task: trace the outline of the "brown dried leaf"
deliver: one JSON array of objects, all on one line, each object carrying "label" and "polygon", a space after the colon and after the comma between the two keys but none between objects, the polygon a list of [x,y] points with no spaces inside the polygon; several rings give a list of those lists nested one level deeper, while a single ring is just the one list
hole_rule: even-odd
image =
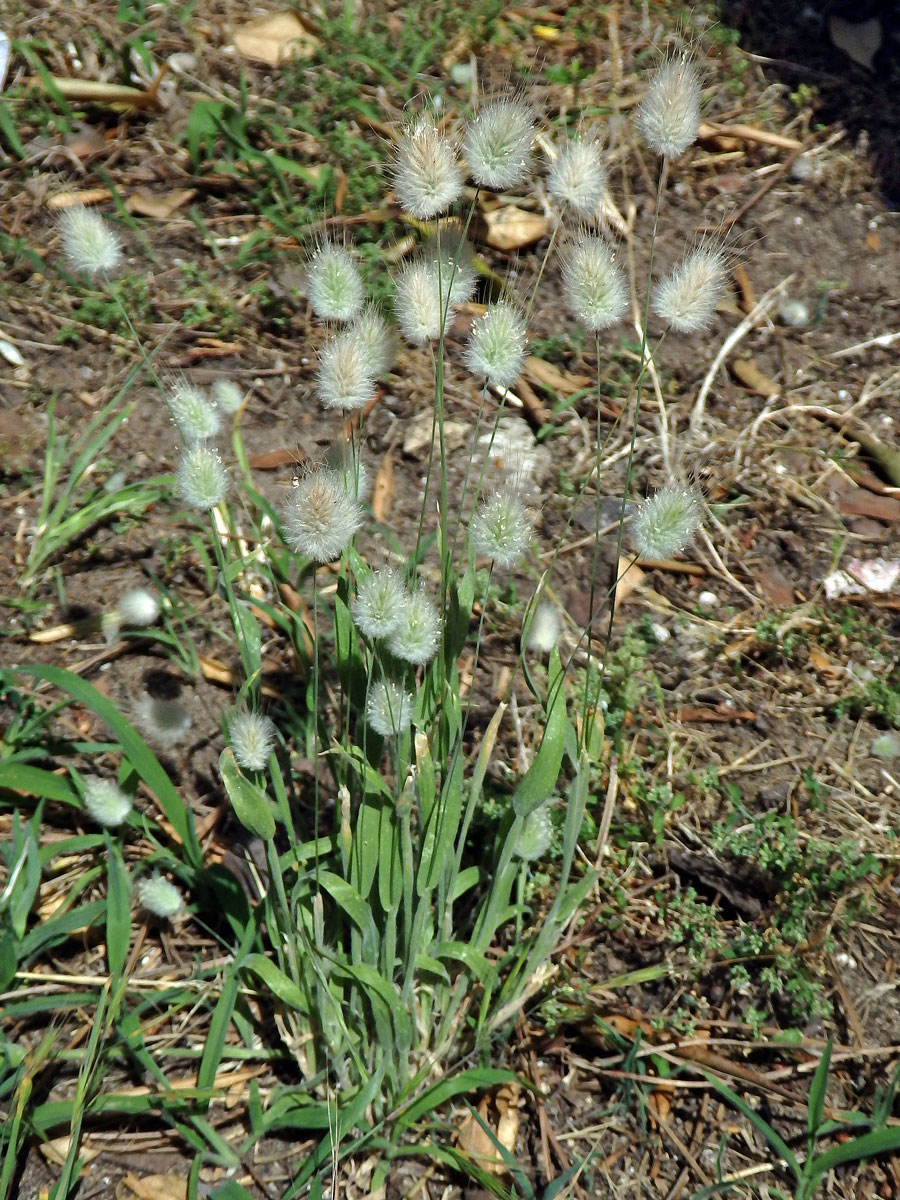
[{"label": "brown dried leaf", "polygon": [[196,188],[173,189],[165,195],[158,195],[139,187],[125,202],[126,210],[137,215],[144,216],[159,220],[166,220],[176,211],[190,201],[196,194]]},{"label": "brown dried leaf", "polygon": [[[492,1129],[494,1138],[509,1154],[514,1154],[520,1123],[518,1105],[519,1089],[513,1085],[504,1085],[482,1098],[478,1106],[478,1114],[487,1126]],[[507,1169],[494,1142],[481,1125],[471,1114],[467,1114],[459,1131],[459,1146],[484,1169],[497,1176],[505,1174]]]},{"label": "brown dried leaf", "polygon": [[525,361],[525,373],[530,380],[539,386],[554,390],[561,396],[567,397],[592,385],[595,381],[587,375],[565,372],[553,364],[541,359],[534,355],[528,355]]},{"label": "brown dried leaf", "polygon": [[505,251],[515,250],[529,246],[547,236],[551,228],[549,219],[539,214],[529,212],[510,204],[483,214],[484,229],[483,240],[486,244],[494,248]]},{"label": "brown dried leaf", "polygon": [[312,55],[320,43],[318,38],[308,31],[293,11],[282,11],[261,16],[235,29],[234,39],[235,47],[244,58],[262,62],[272,66],[278,66],[294,57],[308,57]]},{"label": "brown dried leaf", "polygon": [[619,558],[617,575],[618,579],[616,587],[616,601],[617,605],[625,601],[636,589],[642,585],[645,579],[645,574],[637,564],[633,562],[630,556],[624,555]]},{"label": "brown dried leaf", "polygon": [[111,198],[112,193],[108,188],[99,187],[75,192],[67,192],[54,195],[47,200],[47,207],[53,210],[60,210],[80,206],[88,206],[104,202]]},{"label": "brown dried leaf", "polygon": [[116,1200],[186,1200],[188,1189],[188,1180],[172,1174],[139,1177],[130,1172],[116,1186]]}]

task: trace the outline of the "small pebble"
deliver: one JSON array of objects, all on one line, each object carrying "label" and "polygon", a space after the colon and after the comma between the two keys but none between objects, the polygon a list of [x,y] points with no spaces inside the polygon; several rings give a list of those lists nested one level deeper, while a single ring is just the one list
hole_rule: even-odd
[{"label": "small pebble", "polygon": [[698,597],[698,605],[704,611],[708,612],[713,610],[718,607],[719,603],[718,597],[714,592],[708,591],[702,591]]},{"label": "small pebble", "polygon": [[663,625],[659,623],[651,623],[651,631],[657,642],[661,644],[666,642],[670,639],[671,635],[668,629]]}]

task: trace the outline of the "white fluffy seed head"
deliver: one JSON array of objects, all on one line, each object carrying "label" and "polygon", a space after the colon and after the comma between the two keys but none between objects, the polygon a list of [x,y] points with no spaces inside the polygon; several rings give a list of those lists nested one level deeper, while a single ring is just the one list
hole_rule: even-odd
[{"label": "white fluffy seed head", "polygon": [[185,736],[191,727],[192,721],[189,711],[176,701],[154,697],[144,694],[136,706],[136,714],[139,722],[152,741],[164,746],[175,744]]},{"label": "white fluffy seed head", "polygon": [[374,376],[365,345],[352,328],[339,334],[326,343],[320,352],[317,384],[318,396],[325,407],[349,410],[362,409],[373,397],[375,390]]},{"label": "white fluffy seed head", "polygon": [[119,619],[123,624],[134,627],[145,627],[154,624],[160,614],[160,604],[157,595],[145,588],[139,587],[128,591],[120,598],[116,607]]},{"label": "white fluffy seed head", "polygon": [[394,356],[394,339],[390,328],[385,320],[373,306],[368,305],[353,322],[350,331],[359,341],[363,347],[369,363],[370,372],[375,379],[382,379],[390,369]]},{"label": "white fluffy seed head", "polygon": [[549,848],[552,838],[553,828],[549,808],[546,803],[532,811],[525,817],[516,844],[515,852],[518,857],[526,861],[535,861],[543,857]]},{"label": "white fluffy seed head", "polygon": [[236,413],[240,408],[244,399],[244,392],[234,380],[221,378],[214,381],[212,386],[213,398],[220,410],[230,415]]},{"label": "white fluffy seed head", "polygon": [[534,118],[528,106],[517,100],[502,100],[486,104],[468,126],[463,143],[463,152],[473,177],[479,185],[498,190],[508,189],[521,182],[527,172],[534,133]]},{"label": "white fluffy seed head", "polygon": [[425,113],[414,119],[404,132],[397,146],[393,168],[394,190],[401,208],[412,216],[422,220],[428,220],[446,211],[460,195],[464,183],[454,145],[439,129],[430,114]]},{"label": "white fluffy seed head", "polygon": [[202,511],[209,511],[222,501],[228,490],[228,474],[216,449],[203,445],[196,445],[186,450],[180,459],[176,477],[178,493],[187,504]]},{"label": "white fluffy seed head", "polygon": [[413,713],[413,697],[394,681],[385,680],[375,683],[370,689],[366,709],[368,724],[374,731],[383,737],[396,736],[408,729]]},{"label": "white fluffy seed head", "polygon": [[236,714],[229,723],[229,736],[232,750],[238,763],[244,770],[259,771],[265,768],[275,740],[275,728],[273,722],[266,716],[253,711],[243,711]]},{"label": "white fluffy seed head", "polygon": [[483,502],[476,511],[470,523],[471,544],[476,553],[492,558],[498,567],[507,568],[518,562],[528,547],[532,531],[532,526],[518,492],[513,484],[507,483]]},{"label": "white fluffy seed head", "polygon": [[656,288],[653,299],[653,310],[675,331],[681,333],[695,332],[707,328],[726,289],[728,274],[728,259],[721,246],[714,243],[704,243],[686,257]]},{"label": "white fluffy seed head", "polygon": [[124,823],[132,809],[131,799],[111,780],[100,778],[91,778],[83,780],[85,809],[97,825],[114,829]]},{"label": "white fluffy seed head", "polygon": [[571,247],[565,259],[563,270],[563,287],[567,306],[588,332],[596,333],[620,321],[627,311],[627,295],[624,281],[609,249],[602,238],[584,235]]},{"label": "white fluffy seed head", "polygon": [[173,419],[186,445],[193,445],[216,436],[221,426],[221,417],[217,406],[211,402],[200,388],[191,383],[186,378],[171,380],[167,387],[167,403]]},{"label": "white fluffy seed head", "polygon": [[368,638],[374,639],[388,637],[398,626],[402,609],[408,597],[408,590],[399,575],[392,568],[385,567],[371,571],[359,580],[355,599],[352,604],[352,615],[361,632]]},{"label": "white fluffy seed head", "polygon": [[543,601],[537,607],[534,612],[528,640],[528,649],[544,654],[549,654],[557,644],[560,634],[561,624],[559,611],[556,605],[548,601]]},{"label": "white fluffy seed head", "polygon": [[524,316],[517,308],[507,301],[500,301],[488,307],[487,311],[474,322],[464,357],[467,366],[472,373],[501,388],[511,388],[520,376],[525,360],[525,346],[526,326]]},{"label": "white fluffy seed head", "polygon": [[640,505],[633,519],[632,535],[634,544],[640,558],[647,560],[664,560],[681,551],[690,542],[700,526],[702,517],[700,498],[695,490],[678,483],[671,483],[665,485]]},{"label": "white fluffy seed head", "polygon": [[423,258],[412,262],[402,269],[396,280],[394,301],[396,318],[403,336],[414,345],[422,345],[431,340],[438,339],[448,326],[451,314],[449,306],[442,308],[436,264]]},{"label": "white fluffy seed head", "polygon": [[679,55],[670,59],[659,68],[650,80],[646,94],[637,111],[636,120],[638,129],[649,148],[659,155],[669,158],[677,157],[697,139],[700,121],[700,79],[696,67],[687,55]]},{"label": "white fluffy seed head", "polygon": [[104,217],[100,214],[83,206],[75,206],[63,210],[58,220],[58,226],[62,242],[63,255],[71,267],[92,277],[99,275],[110,275],[120,264],[123,258],[121,241]]},{"label": "white fluffy seed head", "polygon": [[363,513],[358,502],[348,490],[343,474],[325,468],[321,468],[310,472],[300,479],[287,504],[284,514],[284,521],[287,543],[292,549],[317,563],[330,562],[339,557],[361,525]]},{"label": "white fluffy seed head", "polygon": [[179,889],[173,884],[157,873],[140,880],[137,885],[137,893],[140,904],[149,913],[159,919],[168,920],[176,916],[183,908],[183,900]]},{"label": "white fluffy seed head", "polygon": [[397,625],[388,638],[388,648],[397,658],[417,666],[426,664],[434,655],[438,646],[441,625],[440,618],[433,604],[422,588],[407,593],[401,606]]},{"label": "white fluffy seed head", "polygon": [[307,268],[307,291],[311,306],[318,317],[325,320],[345,321],[355,317],[362,307],[364,299],[363,285],[352,256],[346,248],[326,242],[319,246],[312,256]]},{"label": "white fluffy seed head", "polygon": [[608,177],[599,140],[591,136],[574,138],[561,146],[548,174],[547,191],[560,207],[579,217],[587,219],[595,217],[608,187]]}]

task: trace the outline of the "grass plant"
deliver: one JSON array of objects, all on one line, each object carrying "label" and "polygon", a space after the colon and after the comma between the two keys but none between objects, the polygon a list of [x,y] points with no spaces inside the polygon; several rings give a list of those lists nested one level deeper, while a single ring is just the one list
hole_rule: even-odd
[{"label": "grass plant", "polygon": [[[188,1195],[197,1197],[207,1167],[235,1173],[263,1136],[313,1131],[315,1142],[281,1198],[321,1194],[346,1154],[377,1150],[379,1183],[399,1154],[426,1152],[502,1195],[537,1196],[511,1149],[489,1134],[510,1188],[449,1140],[423,1133],[448,1103],[517,1077],[498,1065],[496,1050],[529,1000],[546,988],[562,938],[578,922],[602,872],[579,848],[589,808],[628,718],[620,695],[639,696],[629,658],[610,649],[617,584],[633,561],[678,555],[700,528],[703,499],[681,479],[661,404],[662,485],[626,521],[643,390],[657,353],[646,332],[653,311],[672,337],[708,326],[726,283],[722,248],[701,244],[659,285],[649,278],[637,298],[639,377],[624,406],[630,433],[612,586],[600,577],[601,510],[597,489],[588,619],[568,645],[558,644],[559,616],[547,604],[555,558],[538,559],[537,497],[523,470],[487,486],[494,436],[523,367],[534,295],[521,305],[508,298],[485,305],[461,356],[447,346],[452,316],[473,297],[477,277],[464,237],[483,191],[529,187],[535,115],[522,101],[485,103],[462,129],[450,129],[430,110],[414,117],[394,148],[393,192],[410,226],[429,235],[393,280],[396,325],[431,365],[431,442],[417,523],[392,531],[390,555],[373,552],[361,423],[390,367],[394,325],[380,313],[354,247],[319,239],[308,257],[306,286],[311,309],[331,333],[318,358],[317,397],[342,423],[334,454],[302,471],[279,510],[252,487],[235,386],[203,392],[182,380],[161,380],[125,312],[139,361],[129,381],[72,445],[58,435],[51,404],[43,495],[21,582],[37,589],[54,559],[101,522],[165,501],[190,526],[206,567],[210,604],[237,662],[215,786],[250,847],[251,887],[207,854],[205,836],[158,750],[97,686],[53,664],[4,669],[0,678],[17,707],[0,745],[0,793],[13,813],[0,890],[0,986],[8,1019],[37,1014],[41,1001],[14,994],[16,981],[75,933],[93,945],[98,976],[54,997],[58,1011],[86,1011],[85,1039],[63,1057],[52,1033],[28,1050],[0,1042],[0,1099],[7,1113],[0,1162],[0,1200],[10,1194],[26,1138],[68,1137],[50,1200],[77,1194],[82,1132],[89,1120],[154,1116],[174,1130],[193,1156]],[[569,313],[596,348],[598,383],[604,340],[629,311],[629,282],[598,212],[610,182],[592,135],[560,145],[547,187],[557,209],[547,255],[558,248]],[[323,179],[270,147],[259,149],[247,107],[204,97],[191,110],[184,137],[195,169],[225,148],[288,225],[295,181],[324,189]],[[109,491],[88,484],[122,420],[141,416],[123,401],[138,371],[148,372],[181,440],[177,473]],[[776,1132],[712,1076],[709,1083],[749,1118],[796,1176],[796,1200],[807,1200],[830,1165],[900,1146],[881,1115],[849,1145],[819,1152],[819,1140],[844,1128],[823,1118],[830,1045],[811,1087],[808,1155],[802,1166]],[[638,112],[636,126],[660,159],[653,241],[664,206],[667,163],[697,137],[700,77],[685,58],[665,64]],[[490,692],[479,669],[503,574],[518,569],[534,584],[519,631],[516,674],[487,716],[477,702]],[[146,988],[135,972],[139,945],[193,921],[221,946],[221,959],[195,973]],[[487,452],[467,461],[461,492],[453,493],[447,435],[449,372],[468,369],[483,386],[475,439],[488,426]],[[68,266],[102,282],[118,264],[122,242],[97,213],[71,209],[61,229]],[[247,1131],[227,1138],[209,1113],[239,1063],[289,1062],[290,1070],[263,1100],[250,1081]],[[178,1022],[197,1004],[209,1014],[204,1038],[184,1051],[194,1070],[191,1087],[175,1091],[150,1030],[156,1020]],[[51,716],[22,699],[39,685],[98,718],[109,740],[50,743]],[[291,702],[267,710],[262,669],[268,628],[290,639],[299,665]],[[539,714],[514,770],[502,760],[515,681],[529,689]],[[190,673],[199,656],[169,601],[154,637]],[[161,611],[153,596],[120,604],[109,624],[151,625]],[[529,886],[529,872],[553,848],[553,894],[543,900]],[[53,1061],[66,1062],[73,1086],[49,1099],[38,1085]],[[112,1067],[138,1074],[144,1089],[111,1091],[101,1085]],[[51,805],[69,828],[64,838],[43,844],[41,825]],[[675,801],[670,788],[650,821],[657,838]],[[383,72],[362,34],[351,61]],[[233,1178],[210,1195],[237,1200],[248,1194]],[[610,606],[605,638],[593,629],[603,604]],[[556,1195],[579,1171],[573,1166],[546,1195]],[[624,1065],[637,1073],[637,1046],[626,1047]],[[164,738],[176,745],[191,716]],[[477,186],[464,202],[467,171]]]}]

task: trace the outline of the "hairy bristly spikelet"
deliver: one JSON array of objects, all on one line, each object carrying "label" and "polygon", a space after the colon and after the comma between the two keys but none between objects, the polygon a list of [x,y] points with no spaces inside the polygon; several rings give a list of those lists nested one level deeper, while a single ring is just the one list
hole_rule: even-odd
[{"label": "hairy bristly spikelet", "polygon": [[636,125],[649,148],[659,155],[670,158],[676,157],[697,139],[700,121],[700,79],[696,68],[688,55],[676,55],[662,65],[650,80],[646,94],[637,112]]},{"label": "hairy bristly spikelet", "polygon": [[322,563],[330,562],[339,557],[359,528],[362,521],[362,508],[349,492],[342,475],[327,469],[321,468],[310,472],[300,479],[287,504],[284,514],[284,522],[287,542],[292,549],[315,562]]},{"label": "hairy bristly spikelet", "polygon": [[121,241],[103,216],[83,206],[74,206],[63,210],[58,219],[58,226],[62,242],[63,255],[71,267],[90,276],[109,275],[120,265],[123,256]]},{"label": "hairy bristly spikelet", "polygon": [[84,779],[84,807],[95,823],[103,827],[114,828],[124,823],[132,809],[132,800],[113,781],[97,777]]},{"label": "hairy bristly spikelet", "polygon": [[463,180],[454,145],[438,128],[432,116],[426,112],[414,119],[404,132],[396,148],[393,175],[394,190],[401,207],[412,216],[422,220],[428,220],[445,212],[459,196],[463,186]]},{"label": "hairy bristly spikelet", "polygon": [[563,274],[563,285],[566,302],[571,312],[589,332],[596,333],[616,323],[623,318],[627,310],[627,297],[625,283],[609,249],[602,238],[584,235],[570,249],[564,261]]},{"label": "hairy bristly spikelet", "polygon": [[320,399],[325,407],[352,410],[362,409],[372,398],[375,391],[375,382],[365,345],[352,328],[339,334],[326,343],[319,355],[319,367],[317,375],[317,388]]},{"label": "hairy bristly spikelet", "polygon": [[670,483],[665,485],[640,505],[633,519],[632,535],[634,544],[640,558],[647,560],[664,560],[681,551],[691,541],[701,524],[701,506],[699,497],[696,491],[679,483]]},{"label": "hairy bristly spikelet", "polygon": [[463,143],[463,152],[473,178],[479,185],[496,190],[508,189],[521,182],[527,171],[534,134],[534,121],[532,111],[521,101],[507,99],[489,103],[482,108],[468,126]]},{"label": "hairy bristly spikelet", "polygon": [[388,566],[370,571],[359,580],[356,596],[352,605],[352,613],[357,626],[366,637],[373,639],[386,637],[394,631],[399,623],[401,611],[408,597],[408,591],[400,576]]},{"label": "hairy bristly spikelet", "polygon": [[183,908],[183,900],[180,892],[176,886],[157,873],[140,880],[137,885],[137,896],[142,907],[149,913],[159,919],[167,920],[176,916]]},{"label": "hairy bristly spikelet", "polygon": [[361,309],[364,298],[363,285],[352,256],[346,248],[325,242],[316,249],[307,267],[307,290],[310,303],[316,315],[325,320],[345,321],[353,318]]},{"label": "hairy bristly spikelet", "polygon": [[608,186],[607,173],[599,140],[592,136],[579,136],[573,138],[561,146],[548,174],[547,191],[560,207],[576,216],[588,219],[595,217]]},{"label": "hairy bristly spikelet", "polygon": [[532,531],[531,523],[518,492],[512,483],[508,482],[481,504],[474,514],[470,524],[471,544],[476,553],[489,557],[501,568],[511,567],[521,558],[528,546]]},{"label": "hairy bristly spikelet", "polygon": [[212,510],[224,498],[228,489],[228,474],[216,449],[201,444],[188,449],[182,454],[177,471],[177,483],[178,493],[187,504],[202,511]]},{"label": "hairy bristly spikelet", "polygon": [[184,378],[177,378],[169,381],[166,391],[166,400],[173,419],[186,445],[193,445],[216,436],[221,426],[221,419],[219,411],[215,404],[210,401],[201,389]]},{"label": "hairy bristly spikelet", "polygon": [[255,711],[245,710],[235,714],[229,723],[229,739],[236,760],[243,769],[251,771],[259,771],[264,769],[275,740],[275,728],[273,722],[266,716]]},{"label": "hairy bristly spikelet", "polygon": [[502,300],[490,306],[484,314],[474,322],[464,357],[469,370],[474,374],[501,388],[511,388],[521,374],[525,359],[525,342],[526,326],[523,314],[511,303]]},{"label": "hairy bristly spikelet", "polygon": [[384,737],[391,737],[403,732],[408,728],[412,719],[413,705],[413,696],[394,681],[384,680],[376,683],[370,689],[366,709],[368,723],[374,731]]},{"label": "hairy bristly spikelet", "polygon": [[656,288],[653,298],[653,310],[674,330],[682,334],[707,328],[725,291],[728,275],[728,259],[721,246],[713,242],[705,242],[689,254]]},{"label": "hairy bristly spikelet", "polygon": [[424,665],[433,657],[438,645],[441,623],[437,610],[422,588],[406,593],[400,610],[398,624],[388,638],[388,648],[396,657],[414,665]]}]

